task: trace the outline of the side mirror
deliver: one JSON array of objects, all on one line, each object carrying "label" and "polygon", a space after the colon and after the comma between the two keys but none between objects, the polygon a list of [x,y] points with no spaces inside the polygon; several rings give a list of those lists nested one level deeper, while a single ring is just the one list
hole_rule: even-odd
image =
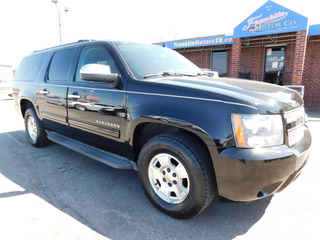
[{"label": "side mirror", "polygon": [[80,76],[82,80],[99,82],[114,83],[117,81],[119,74],[115,73],[111,73],[110,66],[101,64],[88,64],[83,66],[82,66],[80,70]]}]

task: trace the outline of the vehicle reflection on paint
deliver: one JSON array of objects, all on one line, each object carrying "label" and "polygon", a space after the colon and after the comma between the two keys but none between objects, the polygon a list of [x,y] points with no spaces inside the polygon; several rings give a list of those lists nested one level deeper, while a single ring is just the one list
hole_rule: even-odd
[{"label": "vehicle reflection on paint", "polygon": [[103,104],[91,100],[87,102],[80,100],[72,101],[74,100],[68,100],[68,107],[70,108],[74,108],[81,111],[93,111],[108,115],[118,116],[123,118],[127,115],[126,114],[125,106],[115,106]]},{"label": "vehicle reflection on paint", "polygon": [[45,99],[45,102],[49,104],[52,104],[60,106],[64,106],[65,104],[65,98],[61,98],[55,95],[49,94],[48,94]]},{"label": "vehicle reflection on paint", "polygon": [[[86,96],[87,101],[76,99],[70,99],[70,97],[67,101],[67,107],[69,108],[73,108],[82,111],[92,111],[97,112],[108,115],[118,116],[124,118],[126,117],[126,110],[125,106],[116,106],[103,104],[99,103],[98,97],[96,100],[94,97]],[[61,106],[66,106],[66,99],[53,95],[49,96],[49,94],[46,99],[46,103]]]},{"label": "vehicle reflection on paint", "polygon": [[101,107],[96,105],[95,104],[94,102],[90,102],[78,101],[68,100],[68,107],[74,108],[77,109],[81,111],[99,111]]},{"label": "vehicle reflection on paint", "polygon": [[[97,104],[100,102],[100,98],[91,96],[89,95],[84,97],[84,99],[81,99],[81,97],[71,97],[74,95],[69,95],[68,98],[68,107],[77,109],[81,111],[100,111],[101,108],[102,107]],[[92,93],[95,91],[91,90],[91,94]]]},{"label": "vehicle reflection on paint", "polygon": [[83,95],[79,98],[75,98],[71,97],[74,95],[69,95],[68,100],[68,108],[73,108],[82,111],[93,111],[108,115],[114,116],[118,116],[124,118],[126,117],[126,110],[125,106],[118,106],[103,104],[100,98],[101,97],[94,96],[95,92],[94,90],[90,90],[88,95]]}]

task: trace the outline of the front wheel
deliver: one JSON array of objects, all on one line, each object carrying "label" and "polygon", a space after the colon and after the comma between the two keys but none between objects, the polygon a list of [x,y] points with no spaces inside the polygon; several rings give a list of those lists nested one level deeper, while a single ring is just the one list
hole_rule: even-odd
[{"label": "front wheel", "polygon": [[42,147],[46,146],[50,144],[50,140],[47,138],[47,134],[44,129],[39,120],[36,114],[32,108],[28,108],[25,113],[25,126],[27,137],[29,141],[33,146],[38,147]]},{"label": "front wheel", "polygon": [[138,169],[139,177],[142,183],[144,191],[152,203],[160,210],[170,216],[175,218],[184,219],[194,217],[203,211],[212,201],[216,192],[216,186],[213,168],[206,150],[203,146],[192,138],[184,134],[178,133],[170,133],[157,136],[148,141],[141,150],[138,161]]}]

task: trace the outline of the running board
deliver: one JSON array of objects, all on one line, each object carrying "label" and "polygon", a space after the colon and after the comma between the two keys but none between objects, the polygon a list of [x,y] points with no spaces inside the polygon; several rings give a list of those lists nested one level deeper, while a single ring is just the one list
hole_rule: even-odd
[{"label": "running board", "polygon": [[48,139],[61,145],[84,155],[91,158],[117,169],[136,169],[136,163],[135,163],[124,157],[100,149],[67,137],[58,133],[50,131],[46,131],[48,136]]}]

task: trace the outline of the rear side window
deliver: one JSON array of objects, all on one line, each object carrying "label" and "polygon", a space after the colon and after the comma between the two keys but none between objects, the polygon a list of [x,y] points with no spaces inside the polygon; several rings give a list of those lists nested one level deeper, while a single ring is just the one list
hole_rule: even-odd
[{"label": "rear side window", "polygon": [[48,53],[44,53],[40,54],[37,54],[28,56],[23,59],[20,64],[15,74],[15,80],[22,81],[31,81],[36,80],[42,68],[45,63],[48,56]]},{"label": "rear side window", "polygon": [[73,59],[75,51],[75,49],[68,49],[60,51],[59,51],[55,53],[51,61],[49,69],[48,78],[49,81],[53,81],[66,82],[68,78],[70,69]]}]

